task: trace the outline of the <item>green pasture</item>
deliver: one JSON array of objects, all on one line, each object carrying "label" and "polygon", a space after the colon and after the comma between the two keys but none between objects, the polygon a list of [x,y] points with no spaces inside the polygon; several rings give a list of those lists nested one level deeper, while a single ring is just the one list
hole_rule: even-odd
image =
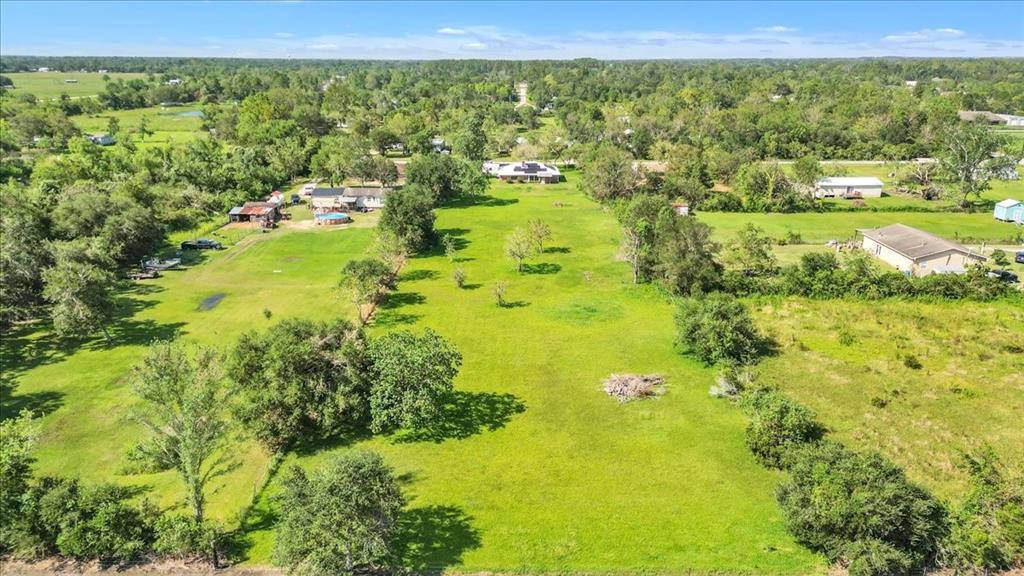
[{"label": "green pasture", "polygon": [[749,223],[759,226],[774,238],[783,238],[789,231],[799,234],[804,243],[823,243],[833,239],[844,240],[854,237],[858,229],[875,228],[895,223],[903,223],[954,240],[971,239],[981,241],[1013,243],[1016,236],[1022,232],[1018,226],[996,220],[988,213],[896,212],[879,212],[859,211],[854,212],[800,213],[789,214],[698,212],[696,217],[713,227],[717,237],[724,240],[730,238]]},{"label": "green pasture", "polygon": [[[137,145],[144,146],[186,142],[203,134],[201,117],[189,114],[200,110],[199,106],[190,105],[163,108],[158,106],[146,108],[128,110],[106,111],[99,114],[76,116],[72,118],[77,127],[85,133],[107,133],[110,119],[115,117],[119,123],[121,132],[117,137],[118,141],[130,136]],[[148,128],[153,134],[143,138],[136,132],[143,117],[145,116]]]},{"label": "green pasture", "polygon": [[[14,83],[15,88],[8,91],[12,94],[30,93],[41,99],[55,99],[66,93],[69,97],[89,97],[96,96],[105,89],[106,81],[103,74],[95,72],[54,72],[25,72],[5,73]],[[126,80],[146,77],[144,73],[110,73],[106,74],[111,80],[121,79]],[[76,82],[66,82],[72,79]]]}]

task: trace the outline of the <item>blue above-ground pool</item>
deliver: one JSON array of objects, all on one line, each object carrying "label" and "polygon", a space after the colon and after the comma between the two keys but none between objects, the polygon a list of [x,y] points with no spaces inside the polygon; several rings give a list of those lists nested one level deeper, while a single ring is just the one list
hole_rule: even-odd
[{"label": "blue above-ground pool", "polygon": [[323,223],[328,224],[340,224],[349,222],[350,219],[347,213],[337,212],[326,213],[317,215],[316,218]]}]

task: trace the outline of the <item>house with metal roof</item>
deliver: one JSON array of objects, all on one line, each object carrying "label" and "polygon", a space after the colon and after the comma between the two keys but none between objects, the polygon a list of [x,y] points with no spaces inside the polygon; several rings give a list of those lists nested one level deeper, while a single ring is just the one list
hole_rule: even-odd
[{"label": "house with metal roof", "polygon": [[1024,223],[1024,203],[1015,199],[1006,199],[995,204],[993,215],[995,219],[1007,222],[1014,222],[1019,224]]},{"label": "house with metal roof", "polygon": [[246,202],[242,206],[232,208],[228,214],[230,223],[251,223],[258,224],[265,227],[272,227],[281,217],[279,205],[269,202]]},{"label": "house with metal roof", "polygon": [[857,198],[876,198],[881,196],[883,187],[882,181],[875,177],[829,177],[818,180],[815,186],[815,198],[830,198],[834,197],[850,199]]},{"label": "house with metal roof", "polygon": [[387,192],[385,188],[369,187],[343,187],[341,188],[317,188],[312,191],[311,198],[311,205],[315,214],[356,209],[371,210],[383,208]]},{"label": "house with metal roof", "polygon": [[551,166],[535,161],[525,161],[500,165],[495,174],[501,180],[505,182],[526,182],[549,183],[558,183],[561,179],[561,175],[560,171],[557,167]]},{"label": "house with metal roof", "polygon": [[909,275],[924,276],[935,273],[962,273],[971,265],[983,262],[987,259],[979,253],[967,247],[912,227],[901,224],[894,224],[880,228],[861,230],[863,238],[861,246],[864,251]]}]

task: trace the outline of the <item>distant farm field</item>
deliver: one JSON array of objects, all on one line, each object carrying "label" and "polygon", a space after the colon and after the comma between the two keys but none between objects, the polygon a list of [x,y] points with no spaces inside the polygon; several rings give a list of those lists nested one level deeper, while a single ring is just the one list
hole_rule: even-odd
[{"label": "distant farm field", "polygon": [[[10,90],[10,94],[30,93],[41,99],[53,99],[65,94],[72,97],[88,97],[95,96],[104,90],[106,82],[104,75],[96,72],[17,72],[4,74],[14,82],[15,88]],[[142,73],[106,73],[111,80],[122,79],[144,78],[146,75]]]},{"label": "distant farm field", "polygon": [[833,239],[841,241],[855,237],[857,229],[874,228],[896,223],[903,223],[951,239],[970,239],[1010,243],[1021,231],[1020,227],[995,220],[990,213],[873,212],[856,212],[808,213],[787,214],[699,212],[697,217],[714,228],[717,237],[724,239],[729,238],[749,223],[759,226],[774,238],[781,238],[791,232],[799,235],[804,243],[823,243]]},{"label": "distant farm field", "polygon": [[[203,120],[200,108],[196,106],[156,107],[127,110],[107,111],[93,115],[83,115],[72,117],[73,122],[85,133],[107,133],[110,118],[117,118],[122,132],[118,139],[130,136],[137,145],[150,146],[186,142],[203,134],[202,127]],[[143,117],[146,119],[147,125],[152,134],[144,138],[136,132]]]}]

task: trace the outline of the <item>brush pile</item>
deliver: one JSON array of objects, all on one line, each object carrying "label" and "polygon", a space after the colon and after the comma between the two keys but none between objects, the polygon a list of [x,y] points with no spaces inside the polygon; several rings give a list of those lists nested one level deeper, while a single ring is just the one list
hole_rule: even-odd
[{"label": "brush pile", "polygon": [[665,380],[663,376],[656,374],[645,375],[629,374],[612,374],[602,382],[604,390],[607,394],[616,398],[621,402],[663,394]]}]

